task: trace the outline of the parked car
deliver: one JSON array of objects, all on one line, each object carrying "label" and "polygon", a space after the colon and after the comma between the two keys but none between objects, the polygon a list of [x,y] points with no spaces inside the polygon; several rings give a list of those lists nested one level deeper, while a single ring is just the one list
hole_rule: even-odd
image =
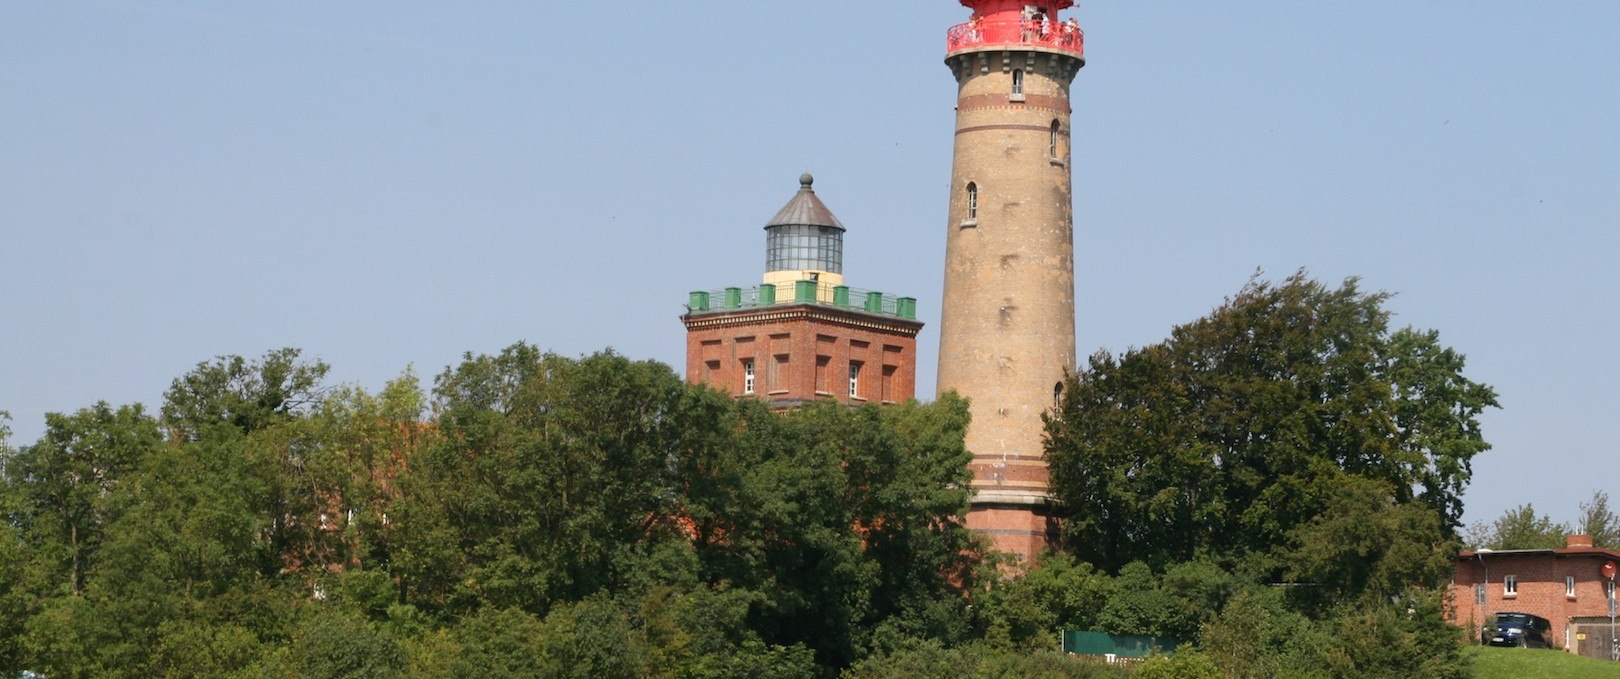
[{"label": "parked car", "polygon": [[1482,633],[1481,643],[1497,646],[1507,646],[1551,648],[1547,636],[1550,631],[1550,622],[1546,619],[1535,615],[1518,612],[1499,612],[1494,614]]}]

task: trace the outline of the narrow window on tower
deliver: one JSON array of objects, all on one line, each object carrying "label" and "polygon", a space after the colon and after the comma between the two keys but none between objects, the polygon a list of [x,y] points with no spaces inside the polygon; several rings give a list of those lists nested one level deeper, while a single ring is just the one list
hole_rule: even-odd
[{"label": "narrow window on tower", "polygon": [[849,368],[849,396],[852,398],[859,398],[860,394],[859,389],[859,382],[860,372],[862,365],[860,362],[851,362]]},{"label": "narrow window on tower", "polygon": [[976,224],[978,207],[978,189],[975,183],[969,182],[966,187],[966,208],[967,222]]},{"label": "narrow window on tower", "polygon": [[1061,159],[1060,152],[1060,134],[1061,128],[1059,120],[1055,119],[1051,122],[1050,128],[1049,151],[1049,156],[1055,159]]},{"label": "narrow window on tower", "polygon": [[755,390],[755,364],[753,359],[746,359],[742,361],[743,374],[744,378],[743,389],[743,394],[753,394]]},{"label": "narrow window on tower", "polygon": [[1012,70],[1011,101],[1024,101],[1024,71],[1020,69]]}]

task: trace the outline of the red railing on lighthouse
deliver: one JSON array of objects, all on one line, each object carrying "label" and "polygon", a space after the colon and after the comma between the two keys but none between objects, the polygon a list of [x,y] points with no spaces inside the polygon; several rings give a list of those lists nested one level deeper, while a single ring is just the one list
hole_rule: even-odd
[{"label": "red railing on lighthouse", "polygon": [[952,27],[947,31],[947,54],[960,50],[984,47],[1044,47],[1070,53],[1084,59],[1084,35],[1078,23],[1073,19],[1063,22],[1054,22],[1047,19],[1004,19],[976,17],[972,20]]}]

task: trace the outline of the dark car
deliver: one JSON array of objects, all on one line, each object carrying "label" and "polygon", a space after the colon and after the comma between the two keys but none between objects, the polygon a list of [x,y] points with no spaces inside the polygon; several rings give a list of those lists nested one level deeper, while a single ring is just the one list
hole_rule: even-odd
[{"label": "dark car", "polygon": [[1550,623],[1547,619],[1530,614],[1517,612],[1499,612],[1494,615],[1483,631],[1481,641],[1492,646],[1508,646],[1550,648],[1547,636],[1550,630]]}]

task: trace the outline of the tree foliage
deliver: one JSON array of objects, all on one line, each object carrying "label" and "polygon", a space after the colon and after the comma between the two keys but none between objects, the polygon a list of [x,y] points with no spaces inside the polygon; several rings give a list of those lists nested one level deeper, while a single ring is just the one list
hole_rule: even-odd
[{"label": "tree foliage", "polygon": [[243,433],[257,431],[318,401],[321,394],[320,384],[329,369],[325,362],[301,362],[299,349],[284,348],[269,352],[260,359],[251,361],[240,356],[222,356],[200,364],[192,371],[174,381],[166,394],[162,412],[164,423],[177,433],[192,439],[200,438],[212,427],[226,426]]},{"label": "tree foliage", "polygon": [[41,440],[14,450],[0,433],[0,676],[28,670],[52,676],[337,676],[824,677],[865,656],[925,639],[960,644],[975,630],[970,602],[979,572],[974,538],[960,524],[967,507],[966,403],[950,396],[930,405],[848,408],[827,403],[786,414],[684,382],[665,366],[606,353],[568,359],[519,343],[493,355],[468,355],[436,377],[430,401],[410,371],[377,392],[322,383],[328,367],[291,349],[209,360],[172,382],[158,420],[138,406],[95,405],[70,415],[51,414]]},{"label": "tree foliage", "polygon": [[1595,492],[1589,500],[1580,504],[1578,521],[1573,532],[1593,537],[1593,546],[1603,548],[1620,548],[1620,519],[1609,507],[1607,493],[1600,490]]},{"label": "tree foliage", "polygon": [[1580,503],[1575,521],[1567,524],[1555,521],[1549,516],[1537,512],[1529,502],[1506,510],[1490,522],[1478,521],[1470,526],[1464,537],[1469,547],[1499,550],[1512,549],[1553,549],[1566,547],[1569,535],[1586,535],[1592,537],[1594,547],[1613,548],[1620,546],[1620,519],[1609,509],[1607,492],[1596,490],[1588,500]]},{"label": "tree foliage", "polygon": [[1064,540],[1075,553],[1111,571],[1137,559],[1158,567],[1212,553],[1256,562],[1279,575],[1307,530],[1331,530],[1322,508],[1352,506],[1334,499],[1349,494],[1378,506],[1420,507],[1439,520],[1411,516],[1412,525],[1432,527],[1431,545],[1453,532],[1461,513],[1461,490],[1469,478],[1471,457],[1488,448],[1478,428],[1477,415],[1497,403],[1492,389],[1464,378],[1462,355],[1439,344],[1437,333],[1388,329],[1387,294],[1362,292],[1353,278],[1331,289],[1298,273],[1276,285],[1256,279],[1205,318],[1175,328],[1167,341],[1117,355],[1099,353],[1065,390],[1059,411],[1049,420],[1047,453],[1054,492],[1069,511]]},{"label": "tree foliage", "polygon": [[[1469,405],[1438,409],[1411,394],[1490,394],[1455,375],[1462,363],[1427,334],[1394,335],[1368,350],[1358,325],[1383,313],[1358,293],[1290,290],[1243,324],[1227,319],[1215,331],[1267,370],[1306,356],[1300,376],[1245,377],[1214,340],[1194,352],[1170,342],[1130,355],[1071,398],[1052,427],[1053,459],[1073,465],[1108,463],[1106,482],[1067,488],[1097,503],[1073,521],[1072,544],[1029,571],[977,556],[983,545],[961,525],[968,506],[967,404],[954,396],[881,408],[817,404],[786,414],[683,381],[667,367],[610,353],[566,358],[520,343],[492,355],[469,354],[436,376],[429,394],[410,370],[378,391],[323,383],[328,367],[291,349],[205,361],[172,383],[157,419],[138,406],[98,405],[50,417],[39,441],[14,447],[0,428],[0,676],[32,671],[55,677],[532,676],[816,679],[837,676],[1112,677],[1122,670],[1074,661],[1050,650],[1058,627],[1198,639],[1205,649],[1154,665],[1171,677],[1252,665],[1330,676],[1341,666],[1388,667],[1438,639],[1422,622],[1377,610],[1406,583],[1432,577],[1432,562],[1478,442]],[[1282,658],[1233,660],[1252,648],[1219,632],[1234,606],[1253,609],[1264,633],[1302,621],[1307,630]],[[1274,611],[1254,583],[1279,575],[1324,583],[1322,600]],[[1349,304],[1319,321],[1269,319],[1315,305]],[[1340,623],[1364,645],[1394,645],[1394,655],[1333,643]],[[1073,447],[1110,427],[1129,428],[1104,445]],[[1308,338],[1302,350],[1272,336]]]}]

